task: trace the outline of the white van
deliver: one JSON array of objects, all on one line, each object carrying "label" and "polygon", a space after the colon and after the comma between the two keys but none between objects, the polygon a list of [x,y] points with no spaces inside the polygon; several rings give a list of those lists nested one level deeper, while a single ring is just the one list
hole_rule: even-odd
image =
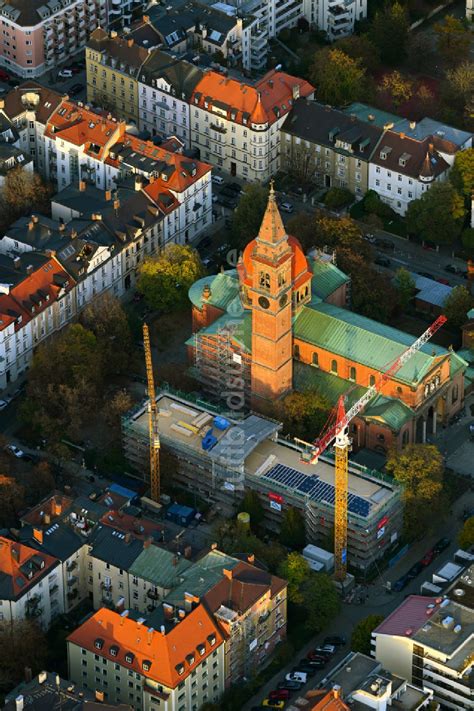
[{"label": "white van", "polygon": [[214,184],[221,185],[224,183],[224,179],[219,175],[213,175],[212,177],[212,181]]}]

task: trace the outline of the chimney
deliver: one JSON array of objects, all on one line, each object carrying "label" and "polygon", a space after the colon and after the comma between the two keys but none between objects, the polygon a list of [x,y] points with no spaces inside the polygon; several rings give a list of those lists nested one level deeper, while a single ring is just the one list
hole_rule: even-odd
[{"label": "chimney", "polygon": [[105,200],[107,201],[111,201],[112,197],[112,191],[110,190],[106,190],[105,193]]},{"label": "chimney", "polygon": [[150,20],[150,19],[149,15],[143,15],[143,19],[142,17],[144,23],[148,23]]},{"label": "chimney", "polygon": [[123,626],[124,620],[128,617],[129,611],[127,610],[125,610],[121,613],[120,618],[120,625]]},{"label": "chimney", "polygon": [[218,548],[218,544],[215,542],[211,544],[210,548],[211,552],[212,550],[216,550]]},{"label": "chimney", "polygon": [[92,220],[95,221],[100,221],[102,220],[102,216],[101,213],[93,213],[92,216]]},{"label": "chimney", "polygon": [[128,544],[130,543],[131,539],[131,535],[128,531],[125,535],[125,543]]},{"label": "chimney", "polygon": [[147,644],[150,645],[151,645],[153,639],[154,629],[155,628],[151,627],[147,629]]},{"label": "chimney", "polygon": [[41,529],[35,528],[33,530],[33,537],[38,543],[43,544],[43,532]]},{"label": "chimney", "polygon": [[166,619],[172,619],[173,617],[174,610],[173,606],[166,603],[163,603],[162,607],[165,618]]},{"label": "chimney", "polygon": [[118,34],[117,31],[112,30],[110,33],[110,38],[113,39],[117,38]]},{"label": "chimney", "polygon": [[23,695],[20,695],[16,697],[15,702],[16,711],[23,711],[24,705],[24,699]]},{"label": "chimney", "polygon": [[75,239],[78,235],[77,231],[73,228],[71,231],[70,236],[71,239]]},{"label": "chimney", "polygon": [[434,145],[433,143],[429,143],[429,152],[430,154],[434,152]]},{"label": "chimney", "polygon": [[178,559],[176,555],[173,557],[172,564],[175,568],[176,567],[178,563]]},{"label": "chimney", "polygon": [[50,515],[45,513],[43,516],[43,523],[49,525],[51,521]]},{"label": "chimney", "polygon": [[190,559],[192,555],[192,547],[188,545],[188,546],[185,547],[184,552],[184,556],[186,559]]},{"label": "chimney", "polygon": [[62,511],[62,504],[60,499],[59,501],[55,499],[53,501],[53,515],[57,516],[61,515]]},{"label": "chimney", "polygon": [[82,192],[86,191],[87,184],[86,183],[84,180],[80,180],[79,183],[79,190]]},{"label": "chimney", "polygon": [[136,175],[135,178],[135,191],[140,191],[142,188],[142,179],[140,175]]},{"label": "chimney", "polygon": [[34,270],[34,268],[32,264],[28,264],[30,265],[27,265],[26,272],[29,277],[33,272]]},{"label": "chimney", "polygon": [[405,133],[403,132],[402,131],[399,135],[401,140],[403,140],[405,137]]},{"label": "chimney", "polygon": [[115,199],[113,203],[113,207],[115,211],[119,211],[118,210],[120,207],[120,201],[119,199]]},{"label": "chimney", "polygon": [[60,222],[58,228],[60,232],[64,232],[65,230],[65,226],[64,222]]},{"label": "chimney", "polygon": [[341,697],[341,686],[337,685],[334,685],[332,689],[334,699],[340,699]]},{"label": "chimney", "polygon": [[228,578],[230,580],[232,580],[233,575],[231,569],[225,569],[224,567],[223,572],[224,576]]},{"label": "chimney", "polygon": [[120,597],[115,605],[115,610],[118,612],[123,612],[124,610],[124,604],[125,600],[123,596],[121,597]]},{"label": "chimney", "polygon": [[149,548],[153,541],[153,538],[151,537],[149,537],[145,539],[143,546],[143,548]]},{"label": "chimney", "polygon": [[3,110],[5,105],[4,99],[0,99],[0,110]]},{"label": "chimney", "polygon": [[255,557],[254,554],[249,554],[247,557],[248,564],[249,563],[253,565],[255,561]]},{"label": "chimney", "polygon": [[38,684],[43,684],[47,679],[47,672],[45,671],[43,671],[38,674]]},{"label": "chimney", "polygon": [[98,702],[102,703],[104,700],[104,692],[96,689],[95,692],[95,700]]},{"label": "chimney", "polygon": [[34,228],[34,222],[31,220],[28,224],[28,231],[32,231]]},{"label": "chimney", "polygon": [[294,100],[296,100],[299,98],[300,94],[300,88],[299,84],[294,84],[292,88],[292,95]]},{"label": "chimney", "polygon": [[26,666],[24,670],[24,678],[27,683],[31,682],[32,680],[32,670],[30,667]]},{"label": "chimney", "polygon": [[414,130],[416,127],[416,121],[410,121],[409,125],[411,130]]},{"label": "chimney", "polygon": [[14,257],[13,261],[13,265],[15,269],[20,269],[21,265],[21,261],[20,257]]},{"label": "chimney", "polygon": [[33,222],[33,223],[37,224],[39,221],[39,219],[37,215],[32,215],[31,218]]},{"label": "chimney", "polygon": [[154,175],[150,175],[149,178],[149,184],[153,184],[155,180],[155,176]]},{"label": "chimney", "polygon": [[210,299],[212,294],[211,289],[209,284],[205,284],[203,288],[202,295],[202,299],[207,301],[208,300]]},{"label": "chimney", "polygon": [[186,612],[184,609],[180,608],[178,611],[178,614],[179,620],[183,620],[186,616]]},{"label": "chimney", "polygon": [[133,38],[129,38],[128,40],[127,38],[127,45],[130,49],[132,47],[134,43],[134,39]]},{"label": "chimney", "polygon": [[160,630],[161,633],[164,637],[166,634],[166,630],[164,625],[161,625]]}]

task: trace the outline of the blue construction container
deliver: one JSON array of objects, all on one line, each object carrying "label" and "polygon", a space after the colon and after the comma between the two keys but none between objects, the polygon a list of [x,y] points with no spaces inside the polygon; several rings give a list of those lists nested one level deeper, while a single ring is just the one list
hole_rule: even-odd
[{"label": "blue construction container", "polygon": [[217,416],[215,417],[214,418],[213,423],[216,428],[220,430],[225,430],[229,428],[230,426],[230,422],[225,418],[221,416]]},{"label": "blue construction container", "polygon": [[214,447],[217,442],[217,438],[213,435],[213,431],[211,428],[206,434],[202,440],[201,443],[203,450],[208,451]]},{"label": "blue construction container", "polygon": [[166,518],[170,520],[179,525],[186,527],[190,524],[195,517],[196,513],[196,510],[187,506],[182,505],[178,504],[172,504],[168,509],[166,513]]}]

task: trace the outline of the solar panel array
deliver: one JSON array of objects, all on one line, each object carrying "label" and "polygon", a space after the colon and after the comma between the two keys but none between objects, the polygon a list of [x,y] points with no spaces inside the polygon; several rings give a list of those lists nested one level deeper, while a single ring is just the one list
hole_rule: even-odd
[{"label": "solar panel array", "polygon": [[[272,480],[304,494],[314,501],[323,501],[332,506],[335,504],[335,489],[334,485],[323,481],[318,477],[307,475],[292,468],[278,463],[265,473],[264,477]],[[348,496],[348,511],[359,516],[366,518],[368,517],[372,504],[368,501],[359,496],[349,493]]]}]

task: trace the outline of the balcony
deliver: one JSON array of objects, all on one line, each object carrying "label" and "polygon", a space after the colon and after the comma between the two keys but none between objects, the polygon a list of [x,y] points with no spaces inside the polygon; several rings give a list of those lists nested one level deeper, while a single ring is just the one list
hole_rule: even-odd
[{"label": "balcony", "polygon": [[77,576],[71,576],[71,577],[67,579],[67,585],[68,587],[72,587],[77,581],[78,580]]},{"label": "balcony", "polygon": [[67,571],[71,571],[77,568],[77,561],[73,560],[73,561],[68,562],[66,568],[67,566]]},{"label": "balcony", "polygon": [[54,595],[59,589],[59,587],[57,583],[54,583],[49,589],[50,595]]},{"label": "balcony", "polygon": [[112,591],[112,583],[110,582],[101,582],[101,589],[105,591]]},{"label": "balcony", "polygon": [[154,600],[158,600],[159,599],[159,595],[158,592],[152,589],[150,589],[147,591],[147,595],[150,599]]},{"label": "balcony", "polygon": [[211,123],[210,126],[210,128],[221,134],[226,134],[227,132],[227,128],[218,124]]},{"label": "balcony", "polygon": [[69,591],[67,594],[67,599],[71,601],[78,597],[78,590],[77,588],[72,591]]}]

